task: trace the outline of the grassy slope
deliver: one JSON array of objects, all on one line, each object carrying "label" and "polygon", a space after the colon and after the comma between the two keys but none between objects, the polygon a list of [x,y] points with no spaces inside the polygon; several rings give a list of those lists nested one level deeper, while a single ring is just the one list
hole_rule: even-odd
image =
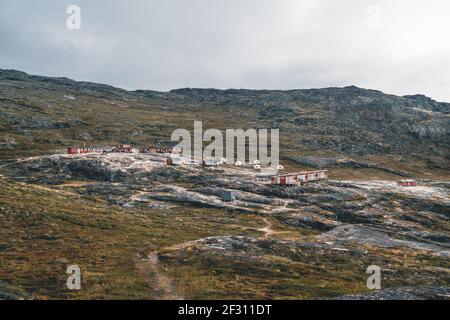
[{"label": "grassy slope", "polygon": [[[135,265],[137,254],[146,254],[151,251],[167,246],[212,235],[242,233],[242,229],[237,229],[232,226],[238,224],[251,226],[255,224],[252,217],[226,214],[222,212],[188,208],[174,211],[144,210],[137,209],[124,211],[121,207],[110,206],[100,200],[84,198],[67,191],[53,190],[38,186],[11,183],[3,178],[0,181],[2,192],[0,203],[0,240],[0,280],[27,289],[39,298],[153,298],[152,284],[145,282],[143,277],[137,273]],[[70,293],[65,286],[66,275],[65,268],[70,264],[77,264],[82,268],[84,288],[80,293]],[[222,218],[219,223],[214,220]]]},{"label": "grassy slope", "polygon": [[[261,218],[255,215],[233,214],[219,210],[180,207],[173,210],[127,209],[108,205],[104,201],[80,196],[71,192],[68,187],[52,189],[42,186],[19,184],[0,178],[2,193],[0,204],[0,281],[22,288],[41,299],[69,298],[74,299],[138,299],[162,298],[157,272],[171,279],[178,295],[187,298],[316,298],[365,291],[365,267],[373,263],[396,271],[384,280],[383,287],[422,284],[445,285],[449,278],[442,270],[446,267],[446,259],[420,255],[412,250],[389,250],[367,247],[366,252],[350,253],[329,250],[319,254],[316,250],[279,248],[255,258],[245,253],[243,258],[196,250],[191,246],[176,251],[171,246],[209,236],[228,235],[244,235],[262,238],[263,234],[255,229],[265,226]],[[275,230],[288,232],[276,236],[293,240],[313,241],[315,232],[299,228],[288,227],[270,219]],[[65,270],[69,264],[78,264],[82,270],[83,290],[74,293],[67,290],[65,284],[67,277]],[[146,266],[139,257],[156,250],[163,256],[158,269]]]}]

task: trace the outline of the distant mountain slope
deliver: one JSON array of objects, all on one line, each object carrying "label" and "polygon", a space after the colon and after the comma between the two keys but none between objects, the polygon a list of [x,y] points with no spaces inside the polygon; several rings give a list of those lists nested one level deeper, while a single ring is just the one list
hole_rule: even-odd
[{"label": "distant mountain slope", "polygon": [[399,155],[419,159],[430,168],[448,169],[448,158],[450,147],[450,104],[438,102],[422,95],[406,96],[402,97],[355,87],[296,90],[256,90],[178,89],[166,92],[144,90],[128,91],[107,85],[76,81],[65,78],[55,78],[29,75],[20,71],[0,69],[0,159],[40,153],[86,142],[91,145],[114,144],[124,142],[136,144],[165,143],[170,139],[170,133],[176,128],[191,128],[194,120],[204,120],[204,127],[227,128],[280,128],[282,158],[290,158],[306,155],[364,157],[373,156],[381,158]]}]

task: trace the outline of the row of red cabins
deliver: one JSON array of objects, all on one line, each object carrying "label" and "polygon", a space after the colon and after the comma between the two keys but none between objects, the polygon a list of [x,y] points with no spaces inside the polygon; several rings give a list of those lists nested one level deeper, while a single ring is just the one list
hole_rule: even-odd
[{"label": "row of red cabins", "polygon": [[93,153],[100,152],[96,149],[94,148],[90,148],[82,147],[84,148],[74,147],[69,147],[67,151],[69,155],[70,154],[80,154],[89,153]]},{"label": "row of red cabins", "polygon": [[271,184],[284,185],[301,185],[313,181],[317,181],[322,180],[327,178],[327,170],[315,170],[317,171],[312,171],[293,173],[280,174],[271,176]]},{"label": "row of red cabins", "polygon": [[166,146],[164,147],[159,147],[151,146],[146,148],[142,148],[138,151],[140,151],[140,153],[149,153],[153,152],[160,153],[172,153],[174,148]]}]

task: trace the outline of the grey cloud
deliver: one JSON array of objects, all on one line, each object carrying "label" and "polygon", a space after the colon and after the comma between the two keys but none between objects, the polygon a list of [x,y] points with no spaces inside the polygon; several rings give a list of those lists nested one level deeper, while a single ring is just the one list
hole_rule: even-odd
[{"label": "grey cloud", "polygon": [[[450,26],[450,20],[446,18],[450,8],[448,1],[352,0],[334,1],[312,0],[188,0],[146,1],[93,0],[65,1],[56,0],[26,1],[0,0],[0,67],[17,69],[37,74],[71,77],[75,79],[106,83],[129,89],[146,89],[167,90],[180,87],[255,88],[282,89],[354,85],[382,90],[389,93],[406,94],[423,93],[439,100],[450,101],[450,44],[446,39]],[[82,15],[82,29],[77,32],[66,29],[66,7],[71,4],[80,5]],[[381,10],[380,30],[368,30],[367,25],[367,6],[378,4]]]}]

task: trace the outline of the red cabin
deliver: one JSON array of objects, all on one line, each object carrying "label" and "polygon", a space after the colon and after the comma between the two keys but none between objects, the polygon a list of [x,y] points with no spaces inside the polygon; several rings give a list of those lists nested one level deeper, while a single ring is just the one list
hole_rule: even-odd
[{"label": "red cabin", "polygon": [[126,144],[122,144],[118,146],[118,152],[125,153],[132,153],[133,151],[133,149],[131,145]]},{"label": "red cabin", "polygon": [[172,147],[157,147],[156,150],[157,153],[172,153],[173,149]]},{"label": "red cabin", "polygon": [[97,149],[93,148],[89,148],[83,147],[84,148],[73,147],[69,147],[67,150],[68,154],[80,154],[89,153],[93,153],[97,152]]},{"label": "red cabin", "polygon": [[80,148],[69,147],[67,150],[68,154],[76,154],[80,153]]},{"label": "red cabin", "polygon": [[412,187],[417,186],[417,182],[413,180],[401,180],[396,183],[399,185],[405,187]]},{"label": "red cabin", "polygon": [[94,148],[81,148],[80,151],[80,153],[94,153],[98,151]]}]

